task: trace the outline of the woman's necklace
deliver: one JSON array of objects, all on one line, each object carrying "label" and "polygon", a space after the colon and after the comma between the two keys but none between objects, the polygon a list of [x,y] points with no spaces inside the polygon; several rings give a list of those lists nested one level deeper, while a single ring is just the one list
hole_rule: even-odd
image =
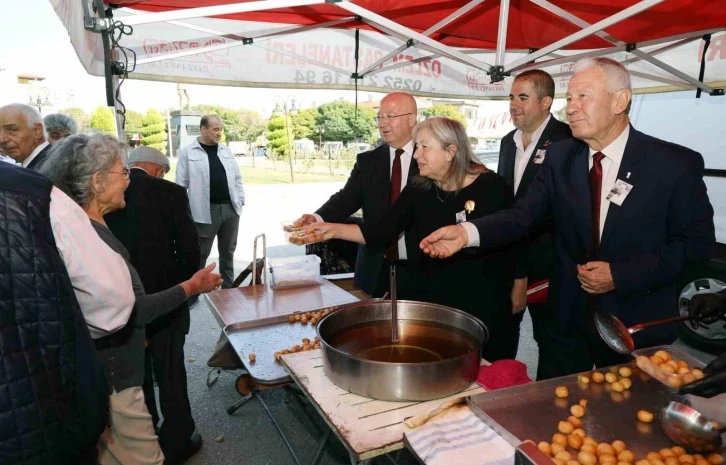
[{"label": "woman's necklace", "polygon": [[446,193],[445,194],[442,200],[441,196],[439,194],[439,190],[438,186],[436,182],[434,182],[435,191],[437,199],[442,203],[448,198],[451,193],[452,192],[446,191],[442,191]]}]

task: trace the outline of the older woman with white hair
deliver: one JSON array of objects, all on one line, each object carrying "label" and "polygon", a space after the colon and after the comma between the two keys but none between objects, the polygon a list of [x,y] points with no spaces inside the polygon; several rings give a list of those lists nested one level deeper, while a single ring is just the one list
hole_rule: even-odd
[{"label": "older woman with white hair", "polygon": [[47,140],[52,146],[65,138],[78,133],[78,125],[74,118],[66,114],[56,113],[45,116],[43,120],[44,128],[47,135]]},{"label": "older woman with white hair", "polygon": [[[307,229],[324,231],[326,240],[335,238],[366,244],[368,248],[382,250],[403,232],[415,235],[419,241],[438,228],[481,217],[508,207],[513,203],[513,195],[504,178],[480,164],[474,155],[464,127],[455,120],[437,117],[424,120],[414,128],[413,137],[416,144],[414,159],[419,163],[420,175],[407,185],[384,218],[379,223],[362,225],[321,223],[310,224]],[[481,355],[489,361],[515,358],[518,345],[518,321],[511,311],[510,292],[514,277],[515,253],[509,248],[488,251],[477,250],[446,260],[434,260],[422,254],[408,257],[408,268],[414,277],[415,289],[412,293],[415,299],[450,306],[467,312],[483,321],[489,329],[490,338]]]},{"label": "older woman with white hair", "polygon": [[131,317],[125,328],[109,336],[94,340],[99,361],[104,367],[112,385],[110,400],[110,425],[99,440],[99,461],[103,464],[127,464],[131,463],[160,464],[165,460],[143,397],[145,324],[172,311],[190,297],[219,288],[222,282],[220,274],[212,273],[215,263],[198,272],[190,279],[164,291],[149,295],[145,293],[137,272],[128,261],[128,252],[107,227],[104,220],[104,214],[125,207],[124,192],[128,186],[129,171],[124,164],[127,146],[112,136],[104,134],[71,136],[55,146],[42,168],[42,172],[59,188],[78,203],[86,213],[99,236],[114,250],[126,259],[131,274],[136,303]]}]

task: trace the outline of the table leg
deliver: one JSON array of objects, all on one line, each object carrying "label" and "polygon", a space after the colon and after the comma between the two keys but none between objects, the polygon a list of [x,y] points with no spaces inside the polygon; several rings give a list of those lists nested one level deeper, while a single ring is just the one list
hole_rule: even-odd
[{"label": "table leg", "polygon": [[351,454],[350,457],[350,461],[351,465],[370,465],[371,461],[371,459],[361,460],[362,461],[357,461],[355,457]]},{"label": "table leg", "polygon": [[329,428],[323,435],[319,443],[315,453],[309,465],[317,465],[319,462],[323,452],[326,444],[331,433]]},{"label": "table leg", "polygon": [[227,412],[230,416],[234,413],[241,407],[251,399],[254,397],[257,392],[257,390],[255,389],[247,395],[242,398],[233,405],[227,408]]},{"label": "table leg", "polygon": [[[280,426],[272,414],[267,405],[259,394],[255,395],[265,410],[269,418],[270,418],[291,455],[296,465],[301,465],[288,440],[287,439]],[[255,390],[250,394],[255,394],[256,392]]]}]

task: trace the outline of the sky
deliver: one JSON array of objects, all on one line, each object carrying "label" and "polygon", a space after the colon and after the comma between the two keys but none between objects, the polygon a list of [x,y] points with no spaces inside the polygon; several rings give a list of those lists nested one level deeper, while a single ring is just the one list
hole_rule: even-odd
[{"label": "sky", "polygon": [[[58,104],[59,108],[73,106],[80,107],[90,112],[100,105],[105,105],[105,92],[102,78],[88,75],[80,63],[72,46],[66,30],[48,0],[0,0],[0,100],[0,104],[15,102],[27,103],[28,95],[18,96],[18,89],[14,82],[17,74],[32,74],[46,77],[44,84],[52,91],[51,100]],[[258,111],[264,116],[269,116],[273,109],[275,96],[295,97],[297,104],[304,108],[341,98],[354,101],[354,91],[263,89],[189,85],[192,104],[208,104],[230,106],[230,102],[240,102],[233,107],[242,107]],[[149,108],[161,109],[178,107],[176,84],[133,80],[126,80],[121,89],[122,100],[129,109],[144,113]],[[382,94],[359,93],[359,101],[367,101],[370,94],[377,100]]]}]

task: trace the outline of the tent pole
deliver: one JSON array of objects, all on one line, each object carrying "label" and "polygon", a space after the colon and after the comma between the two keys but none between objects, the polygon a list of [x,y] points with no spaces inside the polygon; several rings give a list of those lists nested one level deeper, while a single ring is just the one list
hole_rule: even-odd
[{"label": "tent pole", "polygon": [[506,53],[506,45],[507,35],[508,19],[510,4],[509,0],[501,0],[500,7],[498,28],[497,41],[495,64],[496,67],[503,67]]},{"label": "tent pole", "polygon": [[640,2],[617,13],[603,20],[598,22],[552,44],[515,61],[505,66],[507,71],[515,68],[523,64],[531,62],[554,51],[559,50],[586,37],[594,34],[606,28],[623,21],[648,9],[666,0],[641,0]]},{"label": "tent pole", "polygon": [[246,2],[191,8],[170,11],[144,14],[132,17],[124,18],[124,23],[131,26],[195,18],[227,15],[231,14],[253,12],[312,5],[323,4],[327,2],[324,0],[260,0],[258,1]]},{"label": "tent pole", "polygon": [[[486,0],[473,0],[468,3],[432,26],[421,34],[428,37],[467,13]],[[388,54],[367,67],[359,73],[359,76],[366,76],[368,73],[406,49],[416,44],[416,40],[411,43],[407,42]]]},{"label": "tent pole", "polygon": [[[677,77],[710,94],[714,93],[715,89],[700,81],[684,73],[654,57],[650,56],[649,54],[637,49],[635,49],[629,52]],[[719,94],[723,96],[723,91]]]},{"label": "tent pole", "polygon": [[366,19],[376,27],[386,28],[396,33],[424,44],[436,50],[446,56],[456,61],[467,64],[475,68],[487,71],[491,65],[466,55],[454,49],[427,37],[373,12],[353,3],[347,1],[334,4],[338,7],[349,11]]}]

